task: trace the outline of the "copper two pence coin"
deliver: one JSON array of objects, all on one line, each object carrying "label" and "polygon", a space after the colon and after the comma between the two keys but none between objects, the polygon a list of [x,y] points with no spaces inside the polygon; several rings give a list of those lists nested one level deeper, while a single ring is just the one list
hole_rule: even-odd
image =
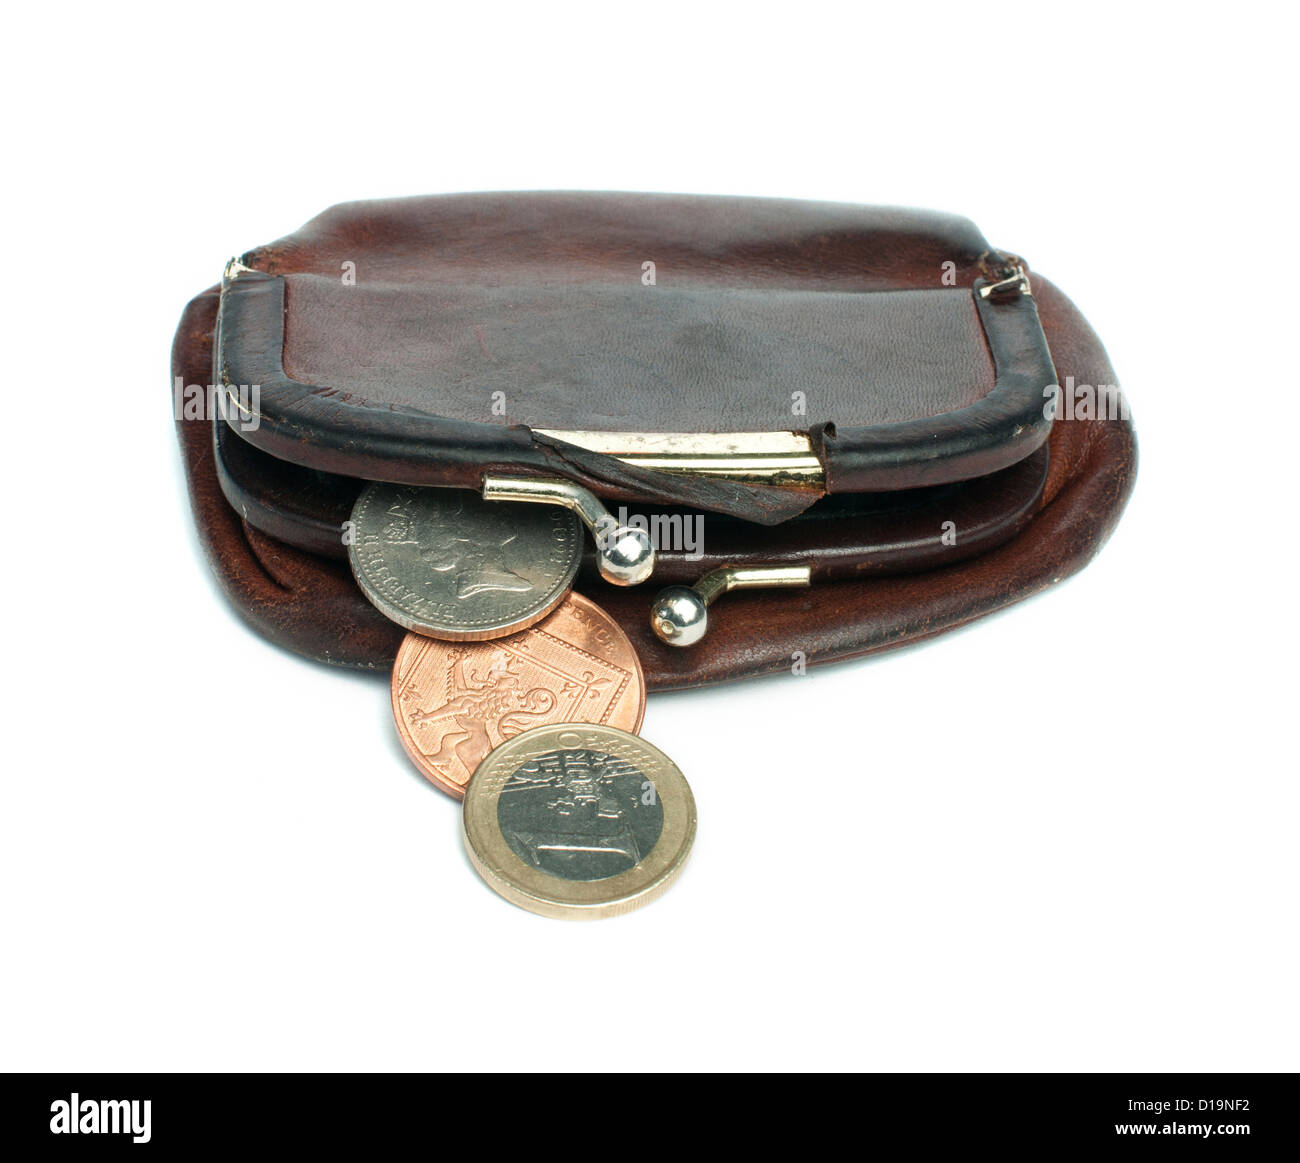
[{"label": "copper two pence coin", "polygon": [[410,633],[400,646],[393,670],[391,693],[396,727],[406,750],[428,780],[459,799],[478,764],[497,746],[533,727],[576,721],[614,727],[635,733],[641,725],[645,704],[645,679],[634,648],[618,624],[588,598],[572,593],[543,622],[518,633],[486,642],[450,642]]}]

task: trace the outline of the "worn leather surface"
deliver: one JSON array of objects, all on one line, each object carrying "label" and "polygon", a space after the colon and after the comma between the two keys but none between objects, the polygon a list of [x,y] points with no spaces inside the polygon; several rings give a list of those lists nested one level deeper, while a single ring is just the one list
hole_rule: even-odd
[{"label": "worn leather surface", "polygon": [[[261,426],[242,437],[283,460],[349,477],[473,488],[484,469],[567,476],[611,499],[685,505],[771,525],[787,519],[815,500],[816,493],[649,472],[534,432],[533,428],[703,432],[796,429],[809,432],[831,493],[912,488],[990,474],[1031,454],[1045,438],[1040,392],[1054,377],[1032,300],[983,302],[971,295],[977,279],[992,277],[1001,260],[966,219],[920,211],[761,199],[631,194],[526,193],[446,196],[348,204],[333,208],[286,238],[243,256],[252,270],[228,285],[218,331],[217,371],[221,383],[262,385]],[[645,263],[655,264],[655,286],[642,283]]]},{"label": "worn leather surface", "polygon": [[[1050,463],[1045,487],[1016,536],[978,556],[916,572],[823,582],[806,590],[737,593],[720,602],[708,636],[697,646],[682,651],[659,644],[647,627],[650,588],[619,590],[589,580],[581,588],[616,617],[636,645],[651,689],[686,687],[787,670],[796,651],[812,665],[897,647],[954,628],[1053,585],[1087,564],[1115,526],[1134,484],[1137,448],[1131,424],[1102,408],[1097,419],[1056,420],[1049,439]],[[195,516],[210,563],[233,604],[259,632],[308,657],[342,666],[387,670],[404,631],[385,620],[359,593],[345,564],[296,549],[248,527],[225,500],[217,477],[209,422],[177,420]],[[1102,387],[1116,381],[1098,338],[1069,301],[1040,275],[1034,278],[1035,299],[1059,377]],[[185,310],[173,349],[173,373],[190,382],[209,382],[218,293],[215,288],[195,298]]]},{"label": "worn leather surface", "polygon": [[986,396],[993,386],[993,369],[971,297],[936,288],[879,294],[674,286],[672,272],[663,271],[661,285],[642,287],[631,264],[617,285],[586,283],[567,286],[478,286],[444,282],[343,285],[337,275],[287,275],[284,368],[293,379],[346,392],[374,407],[411,409],[466,422],[491,422],[493,392],[502,389],[506,420],[534,428],[625,431],[777,431],[804,424],[792,414],[792,391],[803,392],[814,422],[830,419],[845,427],[894,423],[960,409]]},{"label": "worn leather surface", "polygon": [[[390,665],[405,631],[382,617],[363,598],[346,566],[283,546],[248,527],[222,494],[215,467],[209,419],[176,419],[191,504],[204,552],[217,580],[238,613],[259,633],[294,651],[323,662],[359,669],[383,668]],[[188,383],[208,383],[211,371],[214,328],[220,293],[216,286],[194,298],[186,307],[172,345],[172,370]]]},{"label": "worn leather surface", "polygon": [[975,225],[964,217],[922,210],[768,198],[597,192],[460,193],[347,203],[330,208],[287,237],[246,253],[246,264],[279,276],[303,271],[337,279],[342,261],[367,262],[357,270],[358,284],[410,284],[436,279],[448,285],[532,287],[592,283],[616,286],[641,277],[643,261],[653,261],[665,287],[770,290],[789,287],[830,292],[934,287],[941,264],[951,261],[960,274],[977,270],[989,246]]},{"label": "worn leather surface", "polygon": [[287,378],[282,361],[287,313],[285,279],[253,272],[222,288],[212,380],[235,399],[237,385],[259,385],[258,426],[240,431],[243,438],[284,461],[343,475],[424,486],[476,488],[483,474],[490,471],[568,478],[604,496],[627,500],[645,499],[734,514],[762,523],[777,523],[805,509],[820,493],[814,488],[798,490],[645,470],[520,425],[459,420],[400,405],[376,406],[354,394]]}]

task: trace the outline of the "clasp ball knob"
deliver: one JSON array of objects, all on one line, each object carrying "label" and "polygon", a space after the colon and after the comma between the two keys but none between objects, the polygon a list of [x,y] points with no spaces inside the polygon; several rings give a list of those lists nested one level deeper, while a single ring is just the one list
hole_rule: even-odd
[{"label": "clasp ball knob", "polygon": [[660,592],[651,607],[650,622],[653,633],[667,644],[683,647],[695,644],[703,638],[707,629],[708,615],[706,602],[694,589],[681,586],[671,586]]},{"label": "clasp ball knob", "polygon": [[650,577],[655,567],[656,553],[648,531],[633,526],[621,525],[590,490],[573,482],[546,478],[498,476],[490,474],[482,478],[482,494],[485,499],[560,505],[576,512],[593,536],[599,573],[607,582],[620,586],[635,586]]},{"label": "clasp ball knob", "polygon": [[604,579],[614,585],[629,586],[640,584],[652,574],[655,563],[655,550],[647,532],[638,528],[619,526],[610,518],[609,523],[596,531],[595,539],[598,569]]},{"label": "clasp ball knob", "polygon": [[704,575],[693,587],[671,586],[660,592],[651,607],[650,622],[653,631],[664,643],[678,647],[686,647],[701,641],[707,630],[709,605],[723,594],[735,589],[782,587],[805,587],[810,584],[811,572],[809,565],[751,567],[729,566],[718,568]]}]

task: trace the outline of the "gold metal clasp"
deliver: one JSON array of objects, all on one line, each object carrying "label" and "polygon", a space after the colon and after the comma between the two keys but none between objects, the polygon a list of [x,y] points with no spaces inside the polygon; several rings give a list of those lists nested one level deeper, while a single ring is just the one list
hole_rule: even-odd
[{"label": "gold metal clasp", "polygon": [[574,511],[591,532],[596,550],[598,569],[604,579],[614,585],[627,586],[639,584],[652,574],[657,554],[645,530],[620,525],[591,491],[570,481],[541,478],[485,475],[481,483],[481,494],[485,500],[557,505]]},{"label": "gold metal clasp", "polygon": [[228,260],[223,271],[223,282],[233,282],[243,275],[259,273],[254,269],[246,265],[237,257],[233,257]]},{"label": "gold metal clasp", "polygon": [[668,645],[686,647],[699,642],[707,631],[709,606],[723,594],[740,589],[808,587],[811,581],[811,570],[808,565],[797,566],[739,567],[731,566],[718,568],[706,574],[691,587],[673,586],[666,588],[657,595],[650,612],[650,625],[656,636]]},{"label": "gold metal clasp", "polygon": [[994,282],[986,283],[979,287],[979,296],[984,299],[1012,292],[1028,295],[1033,295],[1026,269],[1023,265],[1016,264],[1011,269],[1011,273]]},{"label": "gold metal clasp", "polygon": [[804,488],[824,488],[824,470],[806,433],[791,431],[704,433],[657,433],[619,431],[559,430],[535,429],[540,434],[617,458],[633,466],[665,472],[720,477],[745,483]]}]

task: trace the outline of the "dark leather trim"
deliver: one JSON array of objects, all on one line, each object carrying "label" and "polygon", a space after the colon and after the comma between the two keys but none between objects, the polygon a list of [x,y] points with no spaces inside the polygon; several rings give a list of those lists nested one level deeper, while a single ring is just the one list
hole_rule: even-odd
[{"label": "dark leather trim", "polygon": [[995,387],[987,396],[969,407],[922,420],[884,426],[843,428],[825,424],[810,434],[826,472],[826,488],[830,494],[919,487],[984,476],[1019,462],[1046,442],[1053,423],[1046,412],[1044,391],[1057,377],[1032,294],[981,298],[978,290],[988,282],[977,278],[971,290],[995,368]]},{"label": "dark leather trim", "polygon": [[[457,421],[399,407],[376,408],[330,388],[295,382],[284,370],[285,279],[253,271],[223,286],[217,330],[215,368],[219,383],[235,403],[235,388],[256,384],[260,387],[259,427],[238,434],[254,446],[281,459],[337,475],[410,484],[477,489],[484,473],[493,469],[565,477],[616,499],[656,502],[725,513],[762,524],[777,524],[814,502],[817,492],[740,485],[725,481],[652,472],[532,432],[526,427]],[[978,278],[971,292],[955,287],[951,293],[973,295],[996,372],[995,389],[973,406],[925,419],[892,425],[839,429],[827,422],[809,433],[825,469],[827,493],[886,491],[947,483],[989,474],[1022,460],[1045,442],[1051,422],[1044,414],[1044,390],[1056,377],[1032,295],[980,299]],[[227,334],[240,337],[236,345],[223,342]]]},{"label": "dark leather trim", "polygon": [[[214,353],[215,380],[232,404],[230,420],[238,418],[238,386],[259,386],[258,427],[237,434],[259,449],[295,464],[345,476],[407,484],[478,489],[483,475],[496,471],[566,478],[613,499],[646,500],[729,514],[762,524],[776,524],[802,511],[820,495],[819,491],[753,486],[721,480],[636,469],[615,458],[532,433],[527,427],[455,421],[406,408],[375,408],[328,387],[304,384],[290,378],[283,367],[285,279],[252,271],[222,286]],[[222,342],[227,333],[240,336],[233,348]]]}]

